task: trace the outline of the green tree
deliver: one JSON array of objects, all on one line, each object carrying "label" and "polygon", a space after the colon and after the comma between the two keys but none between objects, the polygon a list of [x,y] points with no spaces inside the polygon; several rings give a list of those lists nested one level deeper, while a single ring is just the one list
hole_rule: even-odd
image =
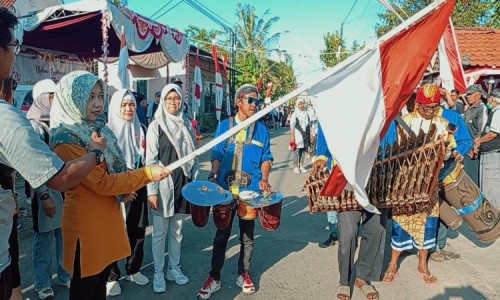
[{"label": "green tree", "polygon": [[256,16],[254,7],[248,4],[243,4],[238,3],[236,9],[236,15],[240,22],[236,24],[235,33],[237,42],[237,46],[243,50],[243,56],[247,56],[251,53],[255,53],[260,60],[264,60],[268,51],[274,47],[278,43],[281,33],[277,33],[271,34],[271,29],[272,25],[279,21],[279,17],[275,16],[268,19],[267,18],[270,13],[268,8],[260,18]]},{"label": "green tree", "polygon": [[345,59],[353,53],[358,51],[364,47],[359,44],[355,39],[349,50],[345,45],[345,39],[341,38],[339,32],[337,31],[333,33],[328,32],[323,36],[325,48],[320,50],[320,60],[326,69],[327,68],[332,67]]},{"label": "green tree", "polygon": [[[495,1],[487,0],[457,0],[452,15],[452,20],[455,27],[467,27],[484,26],[499,27],[499,23],[492,22],[492,17],[494,14],[494,5]],[[394,7],[402,17],[406,19],[430,4],[434,0],[393,0]],[[401,23],[401,22],[395,14],[389,11],[385,11],[379,15],[380,21],[375,25],[376,32],[379,37],[386,33]]]},{"label": "green tree", "polygon": [[191,25],[186,28],[185,32],[189,39],[190,43],[201,49],[211,53],[212,37],[222,37],[222,41],[218,41],[217,49],[219,56],[223,54],[228,58],[228,53],[227,48],[228,43],[223,31],[219,30],[213,30],[207,31],[206,29]]}]

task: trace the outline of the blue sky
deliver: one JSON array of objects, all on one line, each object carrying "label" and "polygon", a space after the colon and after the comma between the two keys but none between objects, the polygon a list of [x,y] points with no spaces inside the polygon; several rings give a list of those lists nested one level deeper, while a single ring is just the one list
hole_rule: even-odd
[{"label": "blue sky", "polygon": [[[266,9],[270,9],[270,16],[277,16],[281,19],[273,25],[272,32],[279,32],[288,31],[289,33],[283,34],[277,47],[286,51],[293,56],[295,73],[301,83],[322,69],[319,59],[319,50],[324,48],[323,35],[328,32],[340,31],[341,24],[356,0],[310,0],[306,1],[290,0],[255,0],[251,1],[217,0],[197,0],[231,24],[238,22],[235,12],[237,3],[248,3],[255,7],[257,16],[262,16]],[[159,15],[166,11],[172,9],[157,20],[158,21],[183,31],[190,25],[208,29],[221,29],[221,27],[186,3],[182,0],[128,0],[128,7],[133,10],[149,18],[163,6],[168,3],[165,9],[161,11]],[[355,39],[362,44],[365,40],[369,44],[374,41],[374,27],[378,19],[377,14],[385,8],[376,0],[358,0],[344,25],[344,34],[349,46]],[[67,0],[64,2],[75,2],[75,0]]]}]

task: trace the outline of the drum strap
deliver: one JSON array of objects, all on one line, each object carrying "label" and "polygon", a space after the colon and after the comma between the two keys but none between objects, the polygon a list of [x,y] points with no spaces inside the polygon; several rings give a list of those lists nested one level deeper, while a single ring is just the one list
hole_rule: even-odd
[{"label": "drum strap", "polygon": [[484,193],[483,195],[482,191],[472,204],[465,206],[459,209],[457,209],[457,213],[460,215],[463,215],[468,214],[474,211],[478,208],[479,208],[482,203],[484,199]]},{"label": "drum strap", "polygon": [[[239,182],[241,182],[242,177],[249,177],[247,176],[243,176],[242,166],[243,156],[243,151],[244,145],[248,145],[251,144],[253,137],[255,123],[253,123],[248,127],[247,138],[245,142],[237,141],[233,135],[228,141],[228,143],[235,143],[234,156],[234,179]],[[234,126],[234,118],[230,117],[229,120],[229,130]]]}]

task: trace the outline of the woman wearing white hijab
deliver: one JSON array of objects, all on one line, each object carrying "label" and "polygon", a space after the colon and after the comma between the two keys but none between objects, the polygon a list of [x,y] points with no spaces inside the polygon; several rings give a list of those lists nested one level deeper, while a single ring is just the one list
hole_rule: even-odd
[{"label": "woman wearing white hijab", "polygon": [[[144,166],[145,148],[145,135],[143,131],[138,117],[136,111],[138,105],[132,92],[122,89],[115,92],[110,101],[107,125],[116,136],[117,143],[123,153],[128,170],[134,170]],[[144,248],[145,230],[148,225],[147,191],[145,186],[138,190],[136,199],[125,204],[125,212],[126,228],[132,254],[126,258],[125,268],[126,272],[126,279],[140,285],[145,285],[149,283],[149,279],[140,272],[144,256]],[[118,281],[121,275],[117,261],[112,265],[110,275],[106,286],[108,296],[115,296],[121,294],[121,288]]]},{"label": "woman wearing white hijab", "polygon": [[311,120],[308,112],[304,108],[304,99],[298,99],[295,110],[292,114],[290,118],[290,125],[291,131],[290,140],[290,144],[295,144],[296,146],[293,153],[294,173],[306,172],[306,169],[304,167],[304,162],[307,149],[310,144],[311,124]]},{"label": "woman wearing white hijab", "polygon": [[[166,286],[164,273],[165,251],[165,240],[168,235],[168,246],[169,264],[166,276],[167,280],[174,281],[178,284],[186,284],[190,281],[181,271],[180,264],[183,218],[183,214],[189,213],[189,206],[181,194],[182,186],[195,179],[198,169],[198,160],[193,160],[174,170],[170,177],[157,183],[148,184],[148,200],[153,220],[152,247],[155,273],[154,272],[153,291],[159,293],[166,292]],[[154,121],[148,126],[147,139],[146,164],[154,163],[165,166],[195,151],[195,139],[191,123],[183,113],[182,92],[177,84],[168,84],[162,90],[159,104]]]}]

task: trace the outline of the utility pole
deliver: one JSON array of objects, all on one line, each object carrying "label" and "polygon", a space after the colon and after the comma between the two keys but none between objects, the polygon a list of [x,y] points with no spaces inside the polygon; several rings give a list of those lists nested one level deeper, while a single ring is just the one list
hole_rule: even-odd
[{"label": "utility pole", "polygon": [[230,74],[229,86],[230,94],[230,99],[233,99],[233,104],[235,99],[234,99],[236,88],[235,90],[236,80],[236,69],[235,65],[236,61],[236,39],[235,30],[233,30],[228,27],[227,26],[227,31],[228,29],[230,34],[231,54],[231,66],[232,68]]}]

